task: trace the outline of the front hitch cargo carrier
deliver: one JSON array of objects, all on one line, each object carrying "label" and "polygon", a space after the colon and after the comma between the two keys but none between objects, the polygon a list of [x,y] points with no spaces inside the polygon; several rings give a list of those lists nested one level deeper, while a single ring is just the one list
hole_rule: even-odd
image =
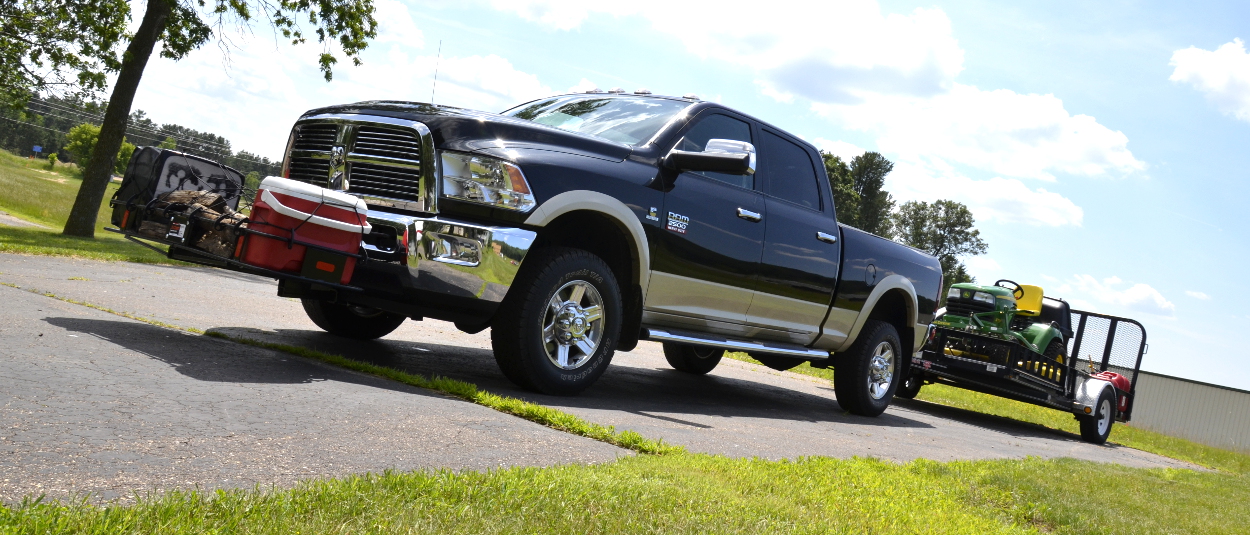
[{"label": "front hitch cargo carrier", "polygon": [[[363,235],[371,231],[364,202],[353,196],[278,177],[269,177],[262,181],[249,216],[234,210],[245,192],[239,172],[193,156],[146,147],[137,152],[128,169],[119,192],[112,197],[113,221],[118,227],[105,229],[123,234],[129,240],[159,252],[173,259],[275,278],[319,285],[337,290],[360,292],[361,288],[349,285],[355,265],[366,258],[361,245]],[[205,174],[207,169],[218,169],[214,174]]]}]

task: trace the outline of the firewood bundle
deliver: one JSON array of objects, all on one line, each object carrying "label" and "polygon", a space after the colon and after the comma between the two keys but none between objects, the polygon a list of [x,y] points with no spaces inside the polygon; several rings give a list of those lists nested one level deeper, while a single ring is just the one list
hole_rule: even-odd
[{"label": "firewood bundle", "polygon": [[[232,257],[246,219],[244,215],[230,208],[222,197],[216,193],[205,191],[175,190],[158,196],[146,209],[150,215],[139,225],[138,234],[165,241],[173,239],[218,256]],[[175,225],[187,225],[181,229]]]}]

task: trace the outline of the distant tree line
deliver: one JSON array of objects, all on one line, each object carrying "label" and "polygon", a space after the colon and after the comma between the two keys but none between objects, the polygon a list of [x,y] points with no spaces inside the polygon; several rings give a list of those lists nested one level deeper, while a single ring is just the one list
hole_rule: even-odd
[{"label": "distant tree line", "polygon": [[897,206],[889,192],[884,189],[885,178],[893,170],[894,164],[877,152],[866,152],[846,162],[838,156],[822,151],[821,155],[829,178],[839,222],[920,249],[938,258],[943,270],[942,302],[949,284],[975,281],[962,261],[963,257],[984,254],[988,247],[975,227],[975,218],[964,204],[949,200],[937,200],[931,203],[920,201],[909,201]]},{"label": "distant tree line", "polygon": [[[59,161],[85,164],[95,143],[94,138],[84,146],[84,135],[92,128],[79,128],[71,138],[71,131],[83,125],[92,127],[97,137],[106,103],[71,97],[32,98],[24,109],[0,108],[0,147],[22,155],[30,155],[34,146],[42,146],[42,157],[55,152]],[[134,146],[156,146],[173,149],[209,159],[237,169],[245,174],[255,172],[262,176],[279,175],[281,163],[245,150],[234,152],[230,141],[220,136],[175,124],[157,124],[140,109],[130,114],[120,157],[129,154],[126,144]],[[114,169],[125,169],[124,163],[118,163]],[[77,150],[70,150],[71,142]]]}]

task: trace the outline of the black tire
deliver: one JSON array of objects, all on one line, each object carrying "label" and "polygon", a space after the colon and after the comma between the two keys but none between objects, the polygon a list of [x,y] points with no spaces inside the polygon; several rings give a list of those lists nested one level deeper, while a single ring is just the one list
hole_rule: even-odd
[{"label": "black tire", "polygon": [[899,386],[895,393],[895,397],[899,397],[907,399],[914,399],[923,387],[924,381],[923,377],[913,371],[908,373],[907,377]]},{"label": "black tire", "polygon": [[763,354],[749,353],[750,357],[758,361],[767,367],[779,371],[786,371],[798,366],[807,361],[801,359],[788,357],[768,354]]},{"label": "black tire", "polygon": [[1057,337],[1049,341],[1043,355],[1055,362],[1062,364],[1066,364],[1067,359],[1066,350],[1066,345],[1061,338]]},{"label": "black tire", "polygon": [[333,303],[321,300],[304,298],[302,303],[307,315],[317,326],[334,335],[356,339],[376,339],[391,333],[403,323],[406,316],[361,306]]},{"label": "black tire", "polygon": [[1078,419],[1082,438],[1087,442],[1100,445],[1106,442],[1111,432],[1115,418],[1116,404],[1115,395],[1111,388],[1104,388],[1095,406],[1093,414],[1089,415],[1079,415]]},{"label": "black tire", "polygon": [[863,416],[877,416],[885,411],[898,387],[901,365],[903,358],[900,340],[896,330],[892,325],[878,320],[868,320],[861,330],[857,339],[848,350],[836,357],[834,380],[835,394],[839,405],[850,413]]},{"label": "black tire", "polygon": [[[612,359],[619,336],[622,312],[620,288],[610,268],[602,259],[584,250],[559,247],[551,247],[530,252],[492,323],[491,339],[496,361],[506,377],[520,387],[551,395],[574,395],[586,389],[600,377]],[[563,302],[557,303],[557,292]]]},{"label": "black tire", "polygon": [[695,346],[667,342],[662,344],[665,358],[674,369],[682,372],[701,375],[709,373],[719,364],[725,352],[723,349]]}]

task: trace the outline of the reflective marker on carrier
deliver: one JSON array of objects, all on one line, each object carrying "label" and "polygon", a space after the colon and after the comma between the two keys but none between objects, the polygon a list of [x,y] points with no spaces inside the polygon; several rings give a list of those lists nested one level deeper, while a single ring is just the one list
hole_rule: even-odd
[{"label": "reflective marker on carrier", "polygon": [[335,271],[335,265],[330,263],[322,261],[318,261],[315,265],[316,269],[332,273]]}]

